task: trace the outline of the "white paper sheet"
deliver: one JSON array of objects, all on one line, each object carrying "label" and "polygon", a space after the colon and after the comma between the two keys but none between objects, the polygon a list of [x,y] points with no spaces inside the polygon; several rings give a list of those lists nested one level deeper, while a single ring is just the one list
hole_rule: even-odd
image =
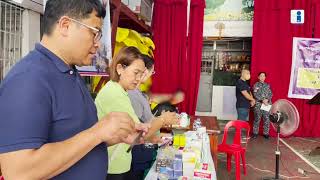
[{"label": "white paper sheet", "polygon": [[260,109],[265,111],[269,112],[272,106],[273,105],[268,105],[262,104]]}]

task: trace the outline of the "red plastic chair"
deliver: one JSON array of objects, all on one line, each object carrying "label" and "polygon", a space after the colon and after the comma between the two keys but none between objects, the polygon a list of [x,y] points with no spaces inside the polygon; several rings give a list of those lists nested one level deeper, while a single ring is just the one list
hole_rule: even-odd
[{"label": "red plastic chair", "polygon": [[[243,169],[245,176],[246,174],[246,162],[245,157],[246,147],[249,137],[250,126],[248,122],[243,121],[239,120],[234,120],[236,121],[231,121],[227,123],[224,129],[224,133],[222,141],[222,143],[218,145],[218,150],[219,152],[223,152],[227,154],[227,170],[230,171],[231,169],[231,160],[233,154],[235,156],[236,176],[236,180],[240,180],[240,156],[242,159]],[[233,140],[233,144],[227,144],[228,131],[230,127],[235,127],[236,130],[235,135]],[[241,131],[242,129],[246,129],[247,133],[246,134],[246,141],[244,146],[241,145]]]}]

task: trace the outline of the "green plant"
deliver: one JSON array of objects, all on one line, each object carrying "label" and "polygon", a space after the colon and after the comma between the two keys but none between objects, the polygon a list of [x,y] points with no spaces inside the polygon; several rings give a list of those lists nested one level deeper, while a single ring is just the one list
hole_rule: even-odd
[{"label": "green plant", "polygon": [[241,10],[245,13],[249,13],[253,11],[254,9],[254,0],[242,0],[242,3],[244,8]]}]

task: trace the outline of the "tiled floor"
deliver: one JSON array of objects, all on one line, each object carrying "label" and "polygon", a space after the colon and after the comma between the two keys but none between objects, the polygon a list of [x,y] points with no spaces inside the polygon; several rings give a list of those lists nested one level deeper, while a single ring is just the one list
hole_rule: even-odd
[{"label": "tiled floor", "polygon": [[309,153],[313,150],[318,147],[320,147],[320,138],[307,138],[295,137],[291,137],[293,138],[284,139],[285,142],[290,146],[296,150],[294,151],[296,151],[304,157],[319,169],[320,169],[320,155],[312,156],[309,155]]},{"label": "tiled floor", "polygon": [[[247,162],[247,175],[241,175],[241,179],[248,180],[260,180],[264,177],[270,177],[274,176],[275,166],[275,157],[276,139],[271,137],[268,141],[261,136],[256,139],[252,140],[250,138],[247,148],[246,158]],[[315,180],[320,180],[320,174],[315,171],[315,170],[299,157],[285,145],[281,143],[280,146],[281,155],[280,168],[280,174],[283,179],[291,179],[296,180],[300,179]],[[289,138],[284,140],[291,146],[299,152],[307,156],[310,151],[318,144],[320,147],[320,138],[316,139]],[[219,154],[218,159],[218,163],[217,176],[218,180],[235,180],[235,167],[233,162],[231,173],[226,170],[226,154]],[[317,165],[320,165],[320,156],[316,157],[307,157]],[[304,176],[298,172],[298,168],[302,169],[308,173]],[[220,135],[220,143],[221,141],[222,135]]]}]

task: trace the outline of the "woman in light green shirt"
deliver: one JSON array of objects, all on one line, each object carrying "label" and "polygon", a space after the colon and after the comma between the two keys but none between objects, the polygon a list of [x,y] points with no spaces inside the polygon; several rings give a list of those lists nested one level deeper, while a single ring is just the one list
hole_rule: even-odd
[{"label": "woman in light green shirt", "polygon": [[[125,47],[119,51],[119,52],[114,58],[110,68],[110,76],[111,80],[105,85],[97,95],[95,102],[97,109],[98,117],[102,117],[107,114],[111,112],[127,112],[130,116],[136,123],[140,123],[138,118],[135,113],[132,107],[130,100],[128,96],[127,90],[131,89],[135,89],[137,85],[140,81],[144,73],[145,69],[145,65],[140,53],[138,49],[134,47]],[[131,160],[131,152],[128,153],[126,152],[130,145],[122,143],[108,147],[108,156],[109,160],[108,175],[108,179],[125,179],[126,173],[130,170]]]},{"label": "woman in light green shirt", "polygon": [[[135,89],[145,74],[145,65],[142,56],[137,48],[133,47],[125,47],[119,51],[117,55],[113,59],[110,69],[110,76],[111,80],[104,86],[98,94],[95,100],[96,108],[97,106],[98,117],[102,117],[107,114],[111,112],[127,112],[131,118],[136,122],[134,123],[140,123],[140,122],[131,104],[127,91]],[[122,143],[108,147],[108,152],[109,163],[107,180],[114,179],[118,180],[125,179],[130,179],[130,175],[129,171],[131,166],[132,156],[131,152],[127,153],[127,149],[129,148],[129,145]],[[175,114],[168,114],[165,119],[171,119],[176,118]],[[152,127],[145,137],[153,137],[149,134],[154,134]],[[160,122],[165,122],[165,120],[161,120]]]}]

